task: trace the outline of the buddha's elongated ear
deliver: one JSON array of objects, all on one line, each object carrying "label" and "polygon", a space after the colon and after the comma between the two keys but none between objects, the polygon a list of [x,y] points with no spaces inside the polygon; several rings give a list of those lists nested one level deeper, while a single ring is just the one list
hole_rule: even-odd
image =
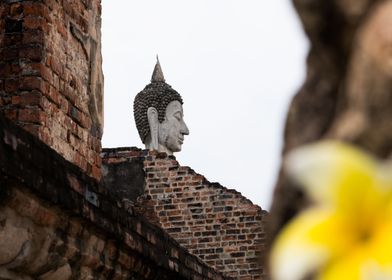
[{"label": "buddha's elongated ear", "polygon": [[147,115],[149,124],[151,139],[151,143],[150,150],[158,150],[158,128],[159,124],[158,115],[158,111],[153,107],[149,107],[147,111]]}]

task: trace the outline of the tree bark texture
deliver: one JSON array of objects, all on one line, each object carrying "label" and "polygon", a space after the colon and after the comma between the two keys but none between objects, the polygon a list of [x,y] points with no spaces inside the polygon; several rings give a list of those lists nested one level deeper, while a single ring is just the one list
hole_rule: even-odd
[{"label": "tree bark texture", "polygon": [[[359,146],[380,158],[389,158],[392,151],[392,0],[322,0],[318,1],[300,0],[293,1],[311,45],[307,61],[307,77],[302,87],[293,99],[288,112],[284,137],[283,159],[290,150],[302,145],[325,138],[347,141]],[[282,167],[276,186],[271,210],[270,231],[271,242],[283,226],[295,215],[308,204],[304,195],[287,177]]]}]

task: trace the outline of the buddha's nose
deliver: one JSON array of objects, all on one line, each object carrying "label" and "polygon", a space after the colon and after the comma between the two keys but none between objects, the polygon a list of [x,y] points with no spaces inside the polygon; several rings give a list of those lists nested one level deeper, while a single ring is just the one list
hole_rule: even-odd
[{"label": "buddha's nose", "polygon": [[185,123],[184,121],[181,129],[181,133],[184,135],[189,135],[189,130],[186,124]]}]

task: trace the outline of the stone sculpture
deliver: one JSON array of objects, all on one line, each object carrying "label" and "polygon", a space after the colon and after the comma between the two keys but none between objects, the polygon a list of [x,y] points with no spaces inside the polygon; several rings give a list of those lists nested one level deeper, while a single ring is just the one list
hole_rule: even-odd
[{"label": "stone sculpture", "polygon": [[169,155],[180,151],[184,140],[184,136],[189,134],[189,130],[183,119],[183,100],[179,93],[166,83],[160,65],[158,58],[151,79],[151,83],[146,86],[141,92],[136,95],[134,102],[134,116],[137,128],[141,139],[147,149],[152,150],[156,150],[160,152],[165,152]]}]

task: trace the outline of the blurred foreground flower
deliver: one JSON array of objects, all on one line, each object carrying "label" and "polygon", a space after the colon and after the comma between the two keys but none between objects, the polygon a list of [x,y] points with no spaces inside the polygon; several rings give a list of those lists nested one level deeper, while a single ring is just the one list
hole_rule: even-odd
[{"label": "blurred foreground flower", "polygon": [[314,204],[299,214],[281,231],[271,251],[271,272],[273,280],[297,280],[304,279],[335,280],[367,279],[371,280],[392,279],[392,166],[376,162],[371,156],[346,144],[332,141],[325,141],[298,149],[291,153],[285,162],[288,173],[302,186],[306,194]]}]

